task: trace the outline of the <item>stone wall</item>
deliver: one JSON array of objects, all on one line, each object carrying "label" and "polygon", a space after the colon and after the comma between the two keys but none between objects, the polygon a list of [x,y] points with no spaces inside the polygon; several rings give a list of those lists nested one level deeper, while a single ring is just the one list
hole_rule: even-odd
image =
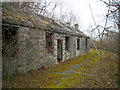
[{"label": "stone wall", "polygon": [[[63,45],[62,52],[63,58],[62,56],[62,61],[64,61],[68,59],[72,58],[80,54],[80,53],[84,53],[86,52],[85,41],[86,39],[82,37],[71,36],[66,34],[55,33],[51,32],[53,33],[52,39],[53,43],[53,52],[51,53],[46,52],[46,32],[47,31],[38,29],[32,28],[19,26],[17,30],[18,31],[17,42],[15,47],[19,48],[18,49],[18,52],[17,52],[15,57],[8,56],[3,58],[3,76],[16,74],[18,73],[22,73],[31,70],[35,70],[43,66],[47,66],[56,63],[58,63],[57,58],[57,41],[59,38],[62,42],[62,47]],[[69,51],[65,50],[65,37],[68,36],[69,36]],[[78,37],[80,40],[80,48],[81,49],[77,50],[77,41]]]},{"label": "stone wall", "polygon": [[25,70],[27,71],[31,69],[35,69],[39,67],[43,61],[44,56],[45,57],[43,53],[44,53],[45,50],[44,49],[45,44],[44,46],[45,38],[45,31],[31,28],[21,27],[18,29],[19,33],[19,49],[18,64],[21,66],[17,69],[20,69],[17,71],[21,72],[25,72]]}]

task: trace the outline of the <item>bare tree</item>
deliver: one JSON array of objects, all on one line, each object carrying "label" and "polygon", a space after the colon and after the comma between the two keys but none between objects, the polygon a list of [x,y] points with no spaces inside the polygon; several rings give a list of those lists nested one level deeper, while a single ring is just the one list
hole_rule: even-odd
[{"label": "bare tree", "polygon": [[[98,41],[94,41],[94,40],[92,41],[94,46],[98,48],[95,49],[99,48],[102,49],[105,47],[110,50],[110,49],[114,50],[114,48],[116,48],[118,46],[118,47],[119,48],[120,46],[119,47],[120,43],[120,38],[119,40],[120,36],[120,14],[119,15],[120,11],[120,2],[116,2],[112,0],[113,1],[109,0],[108,1],[104,0],[99,0],[102,1],[106,5],[108,9],[107,12],[104,26],[97,25],[93,14],[92,11],[91,5],[89,4],[90,9],[91,11],[91,15],[93,19],[95,26],[95,28],[91,30],[91,32],[96,31],[98,32],[98,34],[97,38],[99,38]],[[116,25],[117,23],[118,29],[119,27],[119,31],[117,34],[116,32],[112,30],[112,33],[110,29],[112,29],[106,25],[108,25],[108,20],[112,20]],[[101,50],[99,53],[100,53],[100,77],[101,81],[100,86],[103,87],[103,83],[102,78],[103,80],[102,75],[103,77],[102,71],[103,71],[102,67],[103,67],[102,59],[103,61],[102,56]],[[118,52],[120,56],[120,52],[119,49],[118,49]],[[117,46],[117,43],[116,43],[117,41],[118,40],[118,45]],[[119,36],[118,38],[115,37]]]},{"label": "bare tree", "polygon": [[[92,16],[94,20],[95,25],[97,29],[99,35],[98,36],[100,40],[99,44],[100,46],[98,47],[110,47],[106,49],[110,50],[110,49],[114,50],[115,48],[118,49],[118,55],[119,57],[120,55],[120,1],[116,0],[106,0],[108,1],[104,0],[99,0],[102,1],[108,8],[108,13],[106,15],[105,25],[103,26],[101,26],[97,27],[94,17]],[[117,32],[114,30],[111,31],[109,26],[108,28],[107,25],[108,19],[109,20],[113,22],[113,23],[117,25],[118,29],[118,32]],[[99,27],[102,27],[103,29],[103,30],[100,34],[99,30]],[[120,76],[118,79],[118,89],[120,85]],[[104,66],[103,65],[102,63],[102,59],[101,57],[100,67]],[[101,81],[102,79],[102,67],[101,69],[100,73],[101,71],[100,77],[101,75]],[[118,60],[118,64],[119,62],[120,64],[119,59],[120,61],[120,56]],[[101,86],[103,86],[103,83],[101,83]],[[106,40],[105,38],[106,36]],[[92,9],[91,10],[92,12]],[[117,47],[119,48],[116,48]]]},{"label": "bare tree", "polygon": [[69,11],[66,17],[66,21],[68,22],[72,25],[77,24],[75,23],[79,23],[79,18],[73,11]]}]

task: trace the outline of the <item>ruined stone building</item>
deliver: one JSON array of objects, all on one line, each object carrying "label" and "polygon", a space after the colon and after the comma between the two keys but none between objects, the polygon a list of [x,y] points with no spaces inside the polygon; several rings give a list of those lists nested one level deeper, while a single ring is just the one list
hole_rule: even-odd
[{"label": "ruined stone building", "polygon": [[6,75],[14,74],[24,72],[31,70],[34,70],[42,66],[46,66],[64,61],[77,56],[78,55],[80,55],[82,53],[87,53],[89,50],[89,37],[79,30],[78,29],[78,24],[74,24],[76,25],[73,27],[69,26],[71,25],[61,23],[54,20],[53,19],[42,16],[39,15],[39,16],[32,14],[28,12],[24,12],[20,10],[10,7],[8,7],[2,6],[5,8],[2,8],[2,53],[3,59],[2,57],[3,69],[3,76]]}]

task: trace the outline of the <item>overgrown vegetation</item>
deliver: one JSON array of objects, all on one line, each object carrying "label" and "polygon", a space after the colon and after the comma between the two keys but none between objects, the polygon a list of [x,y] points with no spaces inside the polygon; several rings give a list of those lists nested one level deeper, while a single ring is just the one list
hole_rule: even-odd
[{"label": "overgrown vegetation", "polygon": [[[91,50],[90,53],[89,53],[85,55],[79,56],[75,58],[68,60],[57,65],[54,65],[44,68],[44,70],[33,71],[26,73],[18,75],[12,79],[8,80],[3,80],[3,88],[9,87],[10,88],[100,88],[100,82],[101,84],[100,75],[100,61],[99,56],[96,51],[97,50]],[[102,87],[111,88],[117,88],[118,73],[117,69],[118,67],[117,58],[117,54],[110,52],[104,51],[106,50],[101,50],[103,59],[102,75],[103,85]]]}]

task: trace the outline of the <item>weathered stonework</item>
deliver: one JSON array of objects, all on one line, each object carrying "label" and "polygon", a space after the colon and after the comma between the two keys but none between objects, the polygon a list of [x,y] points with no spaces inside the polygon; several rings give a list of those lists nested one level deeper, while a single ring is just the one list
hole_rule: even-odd
[{"label": "weathered stonework", "polygon": [[[13,17],[12,19],[7,16],[6,17],[4,14],[2,23],[3,29],[3,42],[5,46],[3,46],[3,48],[5,55],[3,57],[3,76],[16,74],[18,73],[22,73],[31,70],[36,70],[41,67],[43,66],[47,66],[53,64],[59,63],[60,61],[64,61],[77,56],[78,55],[82,54],[80,53],[85,53],[89,52],[89,37],[85,35],[81,32],[72,27],[67,27],[63,24],[58,24],[58,23],[54,21],[55,24],[51,24],[51,22],[46,22],[50,24],[41,25],[43,24],[36,24],[33,22],[29,22],[29,24],[28,25],[28,21],[21,21],[15,20]],[[52,33],[51,40],[52,41],[47,43],[52,47],[51,51],[52,50],[51,52],[47,51],[50,49],[47,46],[46,33]],[[6,41],[6,36],[8,33],[7,29],[11,33],[12,33],[11,39],[13,39],[12,35],[13,36],[15,36],[15,42],[13,41]],[[6,55],[6,53],[8,53],[15,50],[14,55],[13,57],[10,53],[10,55]],[[66,42],[65,37],[69,37],[69,41],[67,41]],[[68,43],[68,50],[66,50],[66,43]],[[9,47],[9,46],[13,49],[7,49],[4,47]],[[77,48],[78,46],[77,46],[79,42],[79,48]],[[35,16],[37,17],[35,18],[41,18],[39,17]],[[8,43],[9,45],[6,44]]]}]

